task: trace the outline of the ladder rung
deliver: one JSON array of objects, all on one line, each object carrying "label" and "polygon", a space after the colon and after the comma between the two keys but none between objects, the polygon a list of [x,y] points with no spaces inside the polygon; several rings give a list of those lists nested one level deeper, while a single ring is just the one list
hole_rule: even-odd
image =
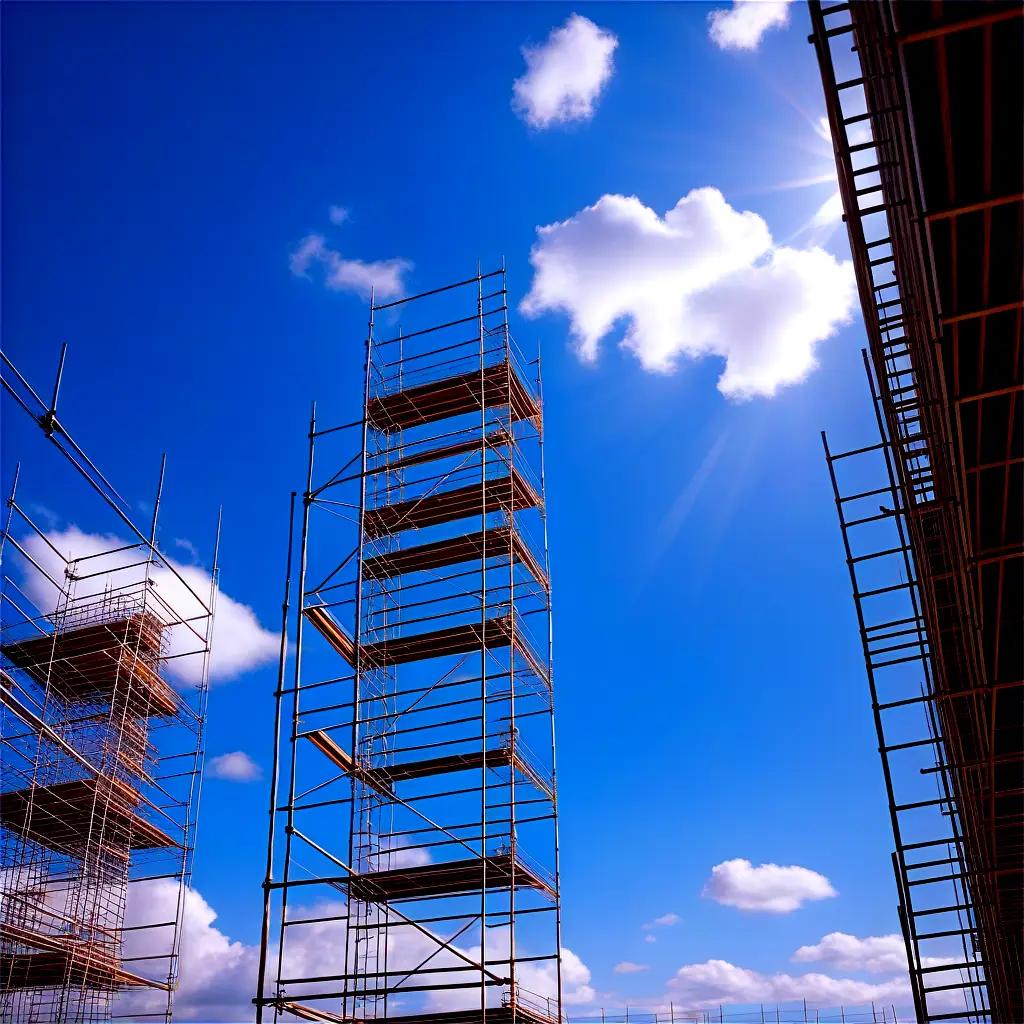
[{"label": "ladder rung", "polygon": [[[921,740],[905,742],[881,747],[881,752],[886,753],[929,745],[935,745],[941,742],[938,738],[927,738]],[[903,849],[909,849],[915,847],[906,847]]]},{"label": "ladder rung", "polygon": [[948,837],[942,839],[916,842],[903,845],[900,849],[903,852],[940,846],[948,847],[957,845],[958,841],[957,837]]},{"label": "ladder rung", "polygon": [[908,907],[908,913],[912,916],[927,916],[946,913],[973,911],[973,906],[966,904],[960,904],[947,907],[928,908],[916,910]]},{"label": "ladder rung", "polygon": [[952,797],[941,797],[935,799],[923,801],[918,801],[900,805],[894,805],[893,809],[898,812],[929,807],[946,805],[952,802]]},{"label": "ladder rung", "polygon": [[[924,651],[925,645],[922,639],[916,640],[918,641],[887,646],[887,647],[871,649],[869,653],[873,656],[890,653],[900,650],[905,650],[915,648],[919,649],[921,653],[918,657],[924,657]],[[906,659],[900,659],[901,661]]]},{"label": "ladder rung", "polygon": [[872,670],[894,666],[924,659],[924,653],[914,655],[902,658],[888,660],[876,663],[872,661],[871,666]]},{"label": "ladder rung", "polygon": [[[958,983],[938,986],[923,987],[922,991],[928,993],[946,991],[950,991],[965,988],[979,988],[987,986],[987,981],[983,978],[975,979],[962,980]],[[960,1016],[968,1016],[972,1014],[965,1010]]]},{"label": "ladder rung", "polygon": [[920,968],[918,974],[925,974],[945,971],[966,970],[976,970],[985,966],[983,961],[975,961],[964,963],[932,966]]},{"label": "ladder rung", "polygon": [[883,711],[895,708],[912,705],[918,703],[930,702],[934,698],[930,695],[923,695],[912,698],[908,698],[896,701],[892,701],[881,703],[876,705],[878,710]]},{"label": "ladder rung", "polygon": [[869,554],[858,556],[851,559],[851,563],[855,564],[881,557],[907,552],[913,549],[908,545],[903,545],[892,548],[883,550]]},{"label": "ladder rung", "polygon": [[908,885],[913,886],[935,884],[941,882],[950,882],[960,880],[964,877],[962,873],[954,873],[944,876],[932,876],[921,879],[908,880]]},{"label": "ladder rung", "polygon": [[977,933],[977,927],[970,927],[966,928],[954,929],[929,933],[917,933],[916,938],[919,942],[964,935],[973,935]]},{"label": "ladder rung", "polygon": [[909,589],[917,584],[917,580],[911,580],[888,586],[859,592],[854,594],[854,598],[860,599],[882,595],[883,594],[896,592],[905,589]]}]

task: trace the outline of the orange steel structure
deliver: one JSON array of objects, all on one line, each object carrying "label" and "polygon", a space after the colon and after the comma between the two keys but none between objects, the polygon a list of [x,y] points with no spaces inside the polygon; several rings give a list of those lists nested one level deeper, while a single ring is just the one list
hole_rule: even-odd
[{"label": "orange steel structure", "polygon": [[[15,476],[0,537],[0,555],[12,557],[13,571],[4,570],[0,592],[0,750],[0,1019],[19,1024],[108,1021],[118,1017],[170,1021],[178,969],[183,901],[190,876],[203,748],[207,674],[217,573],[213,570],[209,592],[200,594],[159,551],[156,542],[159,491],[149,534],[133,525],[127,506],[72,438],[56,414],[60,371],[51,404],[46,405],[5,355],[0,378],[12,405],[19,405],[34,418],[132,538],[120,546],[65,555],[29,513]],[[199,684],[179,692],[162,675],[170,656],[197,659]]]},{"label": "orange steel structure", "polygon": [[811,1],[810,9],[869,344],[868,362],[882,441],[854,451],[828,455],[861,629],[896,843],[894,862],[918,1020],[1024,1021],[1024,648],[1022,644],[1024,440],[1021,421],[1024,219],[1024,20],[1018,3],[823,3]]},{"label": "orange steel structure", "polygon": [[[310,423],[307,485],[303,496],[296,607],[291,614],[291,541],[284,605],[257,1020],[440,1022],[444,1024],[552,1024],[561,1020],[558,862],[550,619],[539,360],[525,360],[509,332],[504,269],[393,302],[371,305],[361,417],[338,428]],[[327,967],[310,968],[303,944],[329,930]],[[362,437],[354,455],[351,433]]]}]

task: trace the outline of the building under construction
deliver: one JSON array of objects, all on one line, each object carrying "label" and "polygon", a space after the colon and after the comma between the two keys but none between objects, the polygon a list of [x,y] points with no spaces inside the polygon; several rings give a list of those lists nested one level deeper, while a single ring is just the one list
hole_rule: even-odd
[{"label": "building under construction", "polygon": [[560,1020],[559,896],[549,586],[544,501],[542,408],[539,359],[526,360],[509,333],[504,269],[394,302],[371,305],[361,417],[341,427],[310,422],[307,480],[298,529],[297,596],[286,586],[257,1020],[451,1022],[544,1022]]},{"label": "building under construction", "polygon": [[[128,507],[59,420],[56,408],[60,374],[50,403],[45,403],[5,355],[0,376],[11,405],[26,411],[81,477],[84,492],[125,539],[112,547],[110,530],[67,551],[69,535],[56,536],[40,525],[24,483],[36,467],[14,477],[0,536],[3,570],[0,597],[0,704],[3,770],[0,795],[0,1020],[25,1024],[107,1021],[118,1017],[170,1021],[177,971],[183,902],[190,875],[202,755],[208,661],[217,570],[201,593],[161,554],[156,543],[159,488],[150,529],[144,534],[132,523]],[[172,688],[165,673],[176,665],[188,688]],[[83,516],[86,508],[77,506],[65,514]]]},{"label": "building under construction", "polygon": [[1021,5],[1014,3],[811,3],[812,22],[869,345],[866,357],[882,441],[828,456],[860,625],[895,840],[893,861],[918,1021],[1024,1021],[1022,992],[1024,836],[1024,694],[1022,652],[1024,437],[1022,430],[1022,202],[1024,198]]}]

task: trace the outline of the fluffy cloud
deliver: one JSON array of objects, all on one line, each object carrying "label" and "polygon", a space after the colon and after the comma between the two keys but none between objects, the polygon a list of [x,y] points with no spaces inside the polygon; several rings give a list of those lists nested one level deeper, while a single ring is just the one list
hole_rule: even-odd
[{"label": "fluffy cloud", "polygon": [[712,11],[708,16],[709,36],[716,45],[723,49],[756,50],[764,34],[770,29],[785,26],[789,19],[789,0],[734,0],[731,8]]},{"label": "fluffy cloud", "polygon": [[843,970],[860,970],[876,973],[907,970],[907,957],[904,942],[898,934],[860,938],[843,932],[834,932],[824,936],[818,944],[801,946],[792,957],[793,962],[826,962]]},{"label": "fluffy cloud", "polygon": [[[213,1021],[252,1020],[252,1001],[257,985],[258,947],[232,940],[216,926],[217,913],[197,890],[185,890],[179,984],[175,997],[175,1017],[182,1020]],[[285,951],[283,973],[285,977],[329,977],[341,969],[346,938],[344,920],[321,920],[344,915],[344,902],[332,900],[290,909],[289,920],[308,919],[311,923],[291,927]],[[428,959],[432,967],[464,967],[465,961],[438,946],[432,938],[410,928],[398,928],[389,940],[389,965],[396,973]],[[174,919],[179,889],[173,881],[159,880],[130,885],[125,924],[131,926]],[[597,995],[589,985],[590,971],[574,952],[563,948],[562,975],[565,1002],[576,1004],[591,1002]],[[555,966],[550,963],[524,963],[520,967],[521,987],[543,998],[555,994]],[[149,928],[128,932],[124,956],[133,957],[164,953],[167,939]],[[115,1012],[122,1015],[151,1013],[160,1008],[161,995],[152,993],[129,993],[121,996]],[[429,1010],[453,1009],[470,1005],[474,994],[453,988],[429,993],[426,997]],[[508,949],[507,928],[488,934],[488,959],[499,958]],[[464,976],[457,971],[443,976],[452,983],[478,978],[476,970]],[[479,958],[479,948],[457,948],[470,959]],[[276,953],[271,951],[270,963],[276,964]],[[336,983],[326,982],[327,988],[337,988]],[[309,992],[317,987],[312,984],[304,987]],[[499,1001],[497,989],[490,995]]]},{"label": "fluffy cloud", "polygon": [[664,927],[673,926],[681,923],[681,917],[677,914],[673,912],[668,912],[646,923],[642,926],[644,930],[649,930],[656,927]]},{"label": "fluffy cloud", "polygon": [[630,974],[643,972],[649,970],[649,965],[637,963],[630,961],[623,961],[616,964],[613,969],[615,974]]},{"label": "fluffy cloud", "polygon": [[617,36],[578,14],[572,14],[563,26],[553,30],[543,45],[523,48],[522,52],[527,65],[527,72],[515,81],[513,87],[513,107],[526,122],[535,128],[546,128],[557,124],[591,119],[596,102],[613,71],[613,54],[618,44]]},{"label": "fluffy cloud", "polygon": [[815,346],[850,318],[856,291],[851,263],[838,261],[823,249],[775,246],[767,224],[756,212],[734,210],[716,188],[703,187],[691,191],[662,217],[635,197],[608,194],[567,220],[540,227],[530,258],[535,272],[531,289],[520,307],[528,317],[555,310],[568,315],[577,352],[585,362],[597,359],[601,341],[621,322],[628,323],[622,346],[633,352],[646,370],[667,374],[682,360],[714,355],[726,360],[718,389],[733,399],[774,395],[780,388],[804,379],[815,366]]},{"label": "fluffy cloud", "polygon": [[910,995],[908,978],[903,977],[875,983],[811,973],[796,976],[782,973],[769,975],[737,966],[722,960],[709,960],[703,963],[681,967],[669,981],[669,988],[674,997],[689,1006],[697,1007],[806,999],[808,1003],[830,1006],[905,1001]]},{"label": "fluffy cloud", "polygon": [[800,908],[806,902],[835,897],[837,893],[826,877],[810,869],[794,865],[761,864],[755,868],[748,859],[736,858],[714,866],[702,894],[721,904],[747,911],[760,911],[776,913],[788,913]]},{"label": "fluffy cloud", "polygon": [[403,275],[412,268],[412,263],[403,259],[391,259],[368,262],[356,259],[346,259],[336,250],[328,246],[324,237],[318,234],[311,234],[303,238],[291,255],[289,263],[292,273],[306,278],[315,264],[322,268],[325,286],[330,290],[352,292],[365,299],[373,293],[377,299],[385,299],[397,296],[405,290]]},{"label": "fluffy cloud", "polygon": [[[263,628],[253,610],[222,591],[218,594],[214,624],[210,668],[211,682],[229,680],[247,670],[269,662],[278,655],[279,635]],[[33,558],[57,581],[64,580],[66,562],[127,546],[125,540],[114,535],[88,534],[73,525],[47,536],[59,555],[36,534],[23,538],[22,544]],[[181,564],[168,558],[187,586],[168,568],[158,566],[150,572],[154,594],[183,618],[200,614],[201,607],[189,588],[206,601],[210,592],[210,574],[198,566]],[[140,561],[140,547],[132,548],[90,559],[81,571],[99,575],[78,585],[77,595],[101,593],[105,587],[121,588],[141,583],[144,577],[143,567],[134,564]],[[36,572],[26,574],[24,589],[39,610],[49,613],[56,608],[59,595],[58,589]],[[171,657],[165,662],[166,670],[184,683],[197,684],[202,677],[202,657],[194,655]],[[200,646],[196,637],[185,625],[168,630],[168,655],[184,655]]]},{"label": "fluffy cloud", "polygon": [[[908,964],[905,943],[899,934],[859,937],[841,932],[826,934],[817,944],[801,946],[792,956],[793,962],[825,962],[840,969],[882,973],[908,970]],[[956,962],[963,957],[926,956],[922,958],[923,966],[937,967]]]},{"label": "fluffy cloud", "polygon": [[243,751],[235,751],[216,756],[207,765],[206,771],[209,776],[219,779],[236,782],[245,782],[256,781],[262,777],[262,772],[259,766]]}]

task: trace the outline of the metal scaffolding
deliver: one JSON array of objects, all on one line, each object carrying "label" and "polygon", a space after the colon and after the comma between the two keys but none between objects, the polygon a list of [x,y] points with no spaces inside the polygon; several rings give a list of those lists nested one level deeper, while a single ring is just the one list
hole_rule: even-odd
[{"label": "metal scaffolding", "polygon": [[[1022,348],[1024,301],[1024,115],[1021,86],[1023,9],[1017,3],[810,3],[810,9],[850,241],[869,341],[869,365],[881,443],[828,457],[858,612],[896,843],[894,862],[918,1020],[1015,1021],[1024,1019],[1024,654],[1020,640],[1024,586],[1024,432],[1021,428]],[[949,942],[959,947],[955,963],[949,961]]]},{"label": "metal scaffolding", "polygon": [[[160,551],[156,542],[163,467],[149,533],[137,529],[126,505],[56,416],[60,371],[50,404],[44,403],[6,355],[0,377],[8,398],[31,416],[131,536],[122,543],[67,555],[33,516],[15,472],[0,536],[0,554],[11,558],[0,579],[0,749],[3,767],[0,797],[0,1020],[28,1024],[107,1021],[123,1016],[170,1021],[178,967],[183,903],[190,878],[203,748],[208,665],[217,576],[215,555],[209,590],[200,593]],[[162,675],[171,657],[189,665],[193,686],[174,689]]]},{"label": "metal scaffolding", "polygon": [[[291,616],[291,532],[285,593],[257,1017],[334,1021],[544,1022],[561,1020],[560,924],[549,576],[545,517],[540,363],[525,360],[509,332],[504,269],[393,302],[370,305],[362,415],[358,422],[323,429],[311,418],[299,542],[297,606]],[[302,969],[302,930],[327,924],[337,926],[336,963],[326,975]]]}]

